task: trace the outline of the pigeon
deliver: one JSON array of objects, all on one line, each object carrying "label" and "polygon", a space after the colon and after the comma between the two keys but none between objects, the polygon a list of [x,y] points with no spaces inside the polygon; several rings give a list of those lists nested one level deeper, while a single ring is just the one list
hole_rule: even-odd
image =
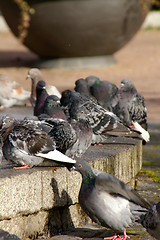
[{"label": "pigeon", "polygon": [[[54,119],[45,114],[42,114],[38,117],[42,124],[41,126],[45,132],[46,130],[49,136],[50,136],[56,144],[56,149],[68,156],[72,158],[77,157],[81,157],[86,151],[90,146],[92,142],[92,135],[93,133],[91,128],[85,119],[83,119],[83,116],[79,116],[76,121],[74,118],[69,121],[62,119]],[[49,130],[48,126],[49,124],[50,128]]]},{"label": "pigeon", "polygon": [[140,94],[137,91],[134,85],[130,79],[125,79],[121,81],[121,86],[117,93],[111,100],[112,111],[120,118],[124,125],[131,127],[138,131],[142,133],[142,138],[147,142],[151,139],[147,130],[147,109],[146,109],[144,97]]},{"label": "pigeon", "polygon": [[[130,129],[122,124],[118,118],[114,113],[110,112],[99,105],[94,101],[93,101],[88,98],[81,95],[80,93],[76,92],[71,92],[70,95],[70,100],[68,106],[68,110],[67,110],[71,119],[76,119],[77,117],[77,113],[81,112],[82,111],[89,124],[92,129],[94,135],[93,141],[93,143],[97,143],[99,142],[95,142],[99,139],[100,134],[102,138],[101,141],[104,137],[104,142],[107,136],[120,136],[133,137],[137,137],[140,135],[139,132],[130,130]],[[96,134],[97,136],[98,138],[96,138]],[[94,140],[95,137],[96,140]]]},{"label": "pigeon", "polygon": [[22,106],[26,105],[29,100],[30,94],[30,92],[23,89],[20,85],[20,84],[15,81],[12,80],[7,76],[0,74],[0,87],[1,85],[0,92],[0,109],[8,108],[16,105],[21,106]]},{"label": "pigeon", "polygon": [[[111,175],[100,171],[96,171],[91,168],[88,162],[81,160],[77,160],[70,170],[74,170],[79,172],[82,176],[82,182],[79,194],[79,203],[82,208],[87,215],[95,222],[100,225],[114,230],[115,235],[107,239],[125,239],[129,237],[126,234],[126,228],[130,226],[136,219],[141,217],[142,215],[146,214],[151,205],[144,199],[133,189],[127,185],[123,182]],[[123,237],[121,238],[116,235],[117,232],[123,232]]]},{"label": "pigeon", "polygon": [[81,78],[77,80],[76,79],[75,86],[74,91],[75,89],[75,91],[80,93],[82,95],[90,97],[91,96],[87,81],[84,80],[86,79]]},{"label": "pigeon", "polygon": [[46,98],[43,109],[43,113],[48,115],[53,118],[55,118],[67,120],[67,118],[62,108],[61,109],[60,100],[56,95],[50,95]]},{"label": "pigeon", "polygon": [[3,144],[2,149],[3,155],[7,161],[11,161],[22,166],[19,168],[30,168],[40,164],[46,159],[57,161],[62,163],[74,163],[76,161],[66,156],[57,150],[56,149],[56,144],[52,139],[40,126],[36,121],[30,121],[24,120],[18,121],[11,117],[7,116],[3,116],[0,122],[0,132],[2,139]]},{"label": "pigeon", "polygon": [[75,131],[76,132],[77,140],[73,146],[66,151],[66,155],[72,157],[72,158],[76,156],[77,157],[81,157],[91,145],[93,140],[93,131],[84,113],[84,111],[81,111],[79,108],[79,112],[76,115],[76,119],[73,119],[75,118],[70,119],[70,123]]},{"label": "pigeon", "polygon": [[[31,88],[30,101],[33,107],[35,106],[36,98],[36,86],[38,82],[38,81],[43,80],[43,76],[41,72],[38,68],[31,68],[28,72],[26,79],[31,79]],[[48,85],[47,83],[46,89],[49,95],[55,95],[60,98],[61,98],[61,94],[55,86],[51,85]]]},{"label": "pigeon", "polygon": [[98,77],[94,76],[89,76],[84,80],[86,81],[89,88],[90,94],[97,99],[98,104],[99,104],[106,109],[110,111],[111,111],[110,101],[113,96],[117,93],[118,89],[116,85],[110,82],[105,80],[106,81],[100,81],[100,79]]},{"label": "pigeon", "polygon": [[36,101],[34,109],[34,116],[37,116],[43,113],[43,109],[45,101],[49,95],[48,94],[46,90],[46,83],[42,80],[41,80],[37,83],[36,90]]},{"label": "pigeon", "polygon": [[142,216],[140,221],[143,226],[144,227],[145,227],[150,235],[157,239],[160,239],[160,202],[158,203],[153,205],[146,214]]},{"label": "pigeon", "polygon": [[0,240],[21,240],[19,237],[13,234],[11,234],[8,232],[1,229],[0,230]]}]

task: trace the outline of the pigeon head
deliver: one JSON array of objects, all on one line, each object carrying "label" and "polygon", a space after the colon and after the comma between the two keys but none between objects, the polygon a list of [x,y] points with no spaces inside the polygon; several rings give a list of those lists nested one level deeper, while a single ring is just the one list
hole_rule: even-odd
[{"label": "pigeon head", "polygon": [[39,79],[43,79],[43,78],[42,74],[38,68],[33,68],[28,71],[28,76],[27,74],[26,80],[31,79],[32,81],[36,81],[37,79],[41,80]]},{"label": "pigeon head", "polygon": [[70,168],[71,172],[72,170],[77,171],[84,177],[88,176],[91,177],[95,176],[90,165],[89,164],[89,163],[83,160],[77,160],[76,163]]},{"label": "pigeon head", "polygon": [[87,110],[85,106],[79,106],[75,104],[75,105],[71,107],[70,112],[70,117],[73,119],[78,120],[76,121],[83,120],[87,121],[90,116],[90,112]]},{"label": "pigeon head", "polygon": [[87,77],[86,76],[85,80],[90,88],[92,86],[96,83],[97,84],[100,84],[100,79],[97,77],[93,75],[91,75]]},{"label": "pigeon head", "polygon": [[3,128],[8,128],[16,122],[16,120],[14,118],[7,115],[6,115],[2,117],[0,121],[0,130],[5,129]]},{"label": "pigeon head", "polygon": [[59,106],[60,102],[59,98],[55,95],[50,95],[46,98],[45,102],[45,106],[52,107],[52,106],[56,106],[58,104]]},{"label": "pigeon head", "polygon": [[131,80],[129,79],[123,79],[121,82],[121,88],[124,92],[125,91],[137,92],[135,87]]},{"label": "pigeon head", "polygon": [[43,80],[39,80],[41,81],[38,81],[36,88],[37,89],[39,90],[46,89],[46,84]]},{"label": "pigeon head", "polygon": [[70,100],[68,99],[70,99],[70,95],[72,91],[68,89],[62,92],[62,96],[60,100],[62,106],[67,106],[69,104]]}]

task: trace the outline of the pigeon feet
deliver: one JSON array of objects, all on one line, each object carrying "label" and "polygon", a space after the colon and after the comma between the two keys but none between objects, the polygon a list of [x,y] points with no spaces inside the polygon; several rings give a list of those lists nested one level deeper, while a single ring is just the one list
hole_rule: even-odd
[{"label": "pigeon feet", "polygon": [[26,169],[33,168],[31,166],[27,164],[28,165],[26,165],[19,167],[15,167],[13,168],[17,170],[18,169]]},{"label": "pigeon feet", "polygon": [[4,106],[2,104],[0,107],[0,110],[4,110]]},{"label": "pigeon feet", "polygon": [[113,240],[116,239],[118,239],[116,238],[120,236],[116,235],[116,232],[113,236],[109,237],[105,237],[104,240],[109,239]]},{"label": "pigeon feet", "polygon": [[123,237],[121,237],[118,235],[116,235],[116,232],[113,236],[109,237],[105,237],[104,240],[109,239],[116,240],[114,239],[119,240],[127,240],[125,239],[130,238],[126,233],[126,231],[123,232]]}]

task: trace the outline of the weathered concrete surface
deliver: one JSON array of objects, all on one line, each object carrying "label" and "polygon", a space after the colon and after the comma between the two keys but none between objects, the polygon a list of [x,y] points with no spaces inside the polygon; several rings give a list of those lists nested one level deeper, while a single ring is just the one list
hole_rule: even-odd
[{"label": "weathered concrete surface", "polygon": [[[45,229],[51,234],[69,229],[69,228],[74,226],[76,227],[90,221],[82,211],[78,204],[78,195],[81,183],[81,177],[79,173],[75,172],[69,172],[65,167],[58,167],[56,171],[53,172],[51,167],[36,167],[31,169],[21,170],[15,170],[11,168],[6,168],[6,165],[2,165],[0,172],[0,228],[17,235],[22,239],[24,239],[30,235],[36,235],[37,232],[40,233]],[[83,159],[90,162],[92,167],[112,174],[127,183],[132,182],[135,176],[141,168],[142,160],[142,150],[141,141],[136,139],[112,138],[105,145],[95,146],[91,146],[84,156]]]}]

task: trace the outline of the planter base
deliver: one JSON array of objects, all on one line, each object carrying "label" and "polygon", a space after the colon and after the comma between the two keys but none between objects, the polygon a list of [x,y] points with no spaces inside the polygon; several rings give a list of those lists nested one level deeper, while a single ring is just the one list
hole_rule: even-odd
[{"label": "planter base", "polygon": [[42,58],[38,60],[34,63],[33,67],[42,68],[49,68],[68,69],[82,69],[91,68],[104,67],[110,66],[117,63],[116,59],[111,55],[107,55],[109,56],[102,56],[84,57],[65,58],[51,59],[44,59]]}]

